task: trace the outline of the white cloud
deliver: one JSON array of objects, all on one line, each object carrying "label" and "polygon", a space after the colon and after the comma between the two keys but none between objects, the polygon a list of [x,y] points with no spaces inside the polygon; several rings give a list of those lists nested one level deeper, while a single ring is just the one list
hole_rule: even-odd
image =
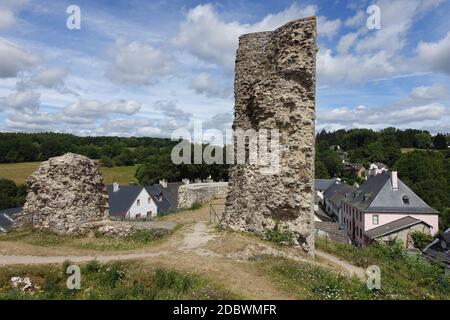
[{"label": "white cloud", "polygon": [[[212,4],[199,5],[191,9],[187,12],[186,19],[181,25],[178,33],[172,40],[176,46],[187,49],[190,53],[202,60],[211,63],[224,67],[228,71],[232,71],[234,66],[235,53],[238,46],[238,39],[240,35],[253,32],[270,31],[275,29],[290,21],[317,14],[317,9],[315,5],[301,6],[295,3],[286,9],[276,14],[269,14],[260,21],[253,24],[245,24],[235,21],[227,22],[222,20]],[[335,35],[341,25],[340,19],[329,21],[324,17],[318,16],[318,24],[319,34],[327,37],[331,37]]]},{"label": "white cloud", "polygon": [[203,94],[209,97],[226,97],[230,96],[231,92],[231,88],[226,88],[213,79],[209,74],[205,73],[200,73],[192,78],[189,87],[199,94]]},{"label": "white cloud", "polygon": [[367,16],[365,12],[361,10],[359,10],[355,15],[345,20],[344,25],[348,27],[359,27],[363,25],[366,21],[367,20]]},{"label": "white cloud", "polygon": [[[407,35],[415,21],[425,13],[439,5],[441,1],[431,0],[412,0],[408,1],[394,0],[381,0],[376,3],[381,8],[381,30],[369,30],[362,25],[357,31],[345,34],[340,38],[335,52],[329,48],[320,48],[317,59],[318,80],[322,84],[362,83],[370,81],[393,78],[402,75],[416,74],[421,72],[432,71],[450,72],[450,33],[443,39],[436,43],[419,43],[417,50],[417,58],[408,58],[402,55],[407,39]],[[363,21],[363,11],[359,11],[353,16],[346,20],[345,25],[352,27],[360,25]]]},{"label": "white cloud", "polygon": [[168,75],[171,70],[171,61],[172,57],[166,52],[160,49],[138,42],[127,42],[123,39],[119,39],[109,53],[111,61],[109,68],[106,75],[113,80],[118,82],[136,84],[147,84],[152,83],[163,76]]},{"label": "white cloud", "polygon": [[326,124],[334,124],[351,126],[372,125],[377,125],[382,127],[386,127],[390,125],[408,124],[413,122],[431,120],[438,120],[448,112],[446,107],[439,103],[429,103],[431,104],[402,108],[386,108],[378,109],[359,107],[352,109],[345,107],[337,108],[324,112],[320,112],[318,116],[318,120],[321,125]]},{"label": "white cloud", "polygon": [[130,115],[134,114],[139,111],[141,107],[140,103],[133,100],[115,100],[108,103],[104,103],[100,101],[96,100],[84,100],[80,99],[74,103],[69,105],[64,108],[63,113],[68,116],[85,117],[99,117],[106,116],[109,114],[121,114]]},{"label": "white cloud", "polygon": [[410,95],[412,99],[434,100],[437,100],[447,98],[449,94],[449,91],[447,87],[443,85],[434,84],[431,86],[420,86],[413,89]]},{"label": "white cloud", "polygon": [[11,28],[16,22],[16,12],[24,5],[30,1],[27,0],[4,0],[0,1],[0,30],[7,30]]},{"label": "white cloud", "polygon": [[435,42],[423,42],[421,41],[418,45],[416,50],[417,54],[415,61],[416,64],[428,70],[447,73],[450,74],[450,31],[444,38],[439,41]]},{"label": "white cloud", "polygon": [[327,20],[324,16],[320,16],[317,19],[318,36],[324,36],[328,38],[332,38],[336,35],[340,28],[342,24],[340,20],[340,19],[331,20]]},{"label": "white cloud", "polygon": [[56,67],[52,67],[54,68],[49,68],[41,70],[36,73],[32,76],[31,81],[36,84],[49,88],[54,88],[63,85],[65,79],[68,73],[67,68]]},{"label": "white cloud", "polygon": [[341,38],[338,43],[337,48],[337,52],[342,55],[347,54],[349,50],[354,44],[357,39],[358,35],[358,33],[352,32],[341,37]]},{"label": "white cloud", "polygon": [[0,98],[0,112],[2,109],[6,111],[9,109],[18,110],[25,111],[23,110],[35,111],[39,109],[39,104],[40,94],[32,91],[22,91],[13,93],[5,97]]},{"label": "white cloud", "polygon": [[0,78],[6,78],[15,77],[19,71],[29,70],[41,63],[42,59],[38,56],[29,52],[24,49],[5,39],[0,37]]}]

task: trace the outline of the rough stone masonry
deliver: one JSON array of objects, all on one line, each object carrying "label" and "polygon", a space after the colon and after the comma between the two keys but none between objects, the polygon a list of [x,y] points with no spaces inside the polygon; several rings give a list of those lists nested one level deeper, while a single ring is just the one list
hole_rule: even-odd
[{"label": "rough stone masonry", "polygon": [[47,161],[43,162],[35,172],[27,178],[28,194],[22,215],[18,218],[17,225],[31,224],[35,229],[44,229],[61,234],[83,234],[90,230],[93,222],[101,221],[107,218],[107,196],[104,190],[103,179],[95,162],[85,156],[69,153],[62,156],[51,158]]},{"label": "rough stone masonry", "polygon": [[261,174],[261,165],[248,163],[233,165],[230,169],[229,187],[222,225],[235,230],[253,232],[263,235],[266,230],[276,228],[287,228],[293,233],[295,243],[314,256],[314,215],[313,211],[314,179],[315,106],[316,34],[316,17],[309,18],[293,21],[272,32],[249,33],[240,37],[235,69],[235,116],[233,126],[234,130],[278,129],[280,146],[279,169],[275,175]]}]

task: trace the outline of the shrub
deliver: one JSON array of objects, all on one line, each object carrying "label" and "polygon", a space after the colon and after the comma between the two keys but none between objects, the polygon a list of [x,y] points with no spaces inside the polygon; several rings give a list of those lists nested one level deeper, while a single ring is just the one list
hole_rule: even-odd
[{"label": "shrub", "polygon": [[100,161],[98,162],[100,162],[100,166],[105,167],[114,167],[114,162],[111,158],[107,157],[103,156],[105,157],[101,157]]},{"label": "shrub", "polygon": [[289,230],[287,226],[284,226],[280,228],[278,221],[275,226],[272,230],[270,229],[266,230],[265,233],[265,238],[266,240],[280,244],[289,245],[289,246],[294,244],[294,238],[293,233]]},{"label": "shrub", "polygon": [[133,234],[129,236],[129,239],[137,243],[147,243],[161,238],[162,236],[161,234],[157,233],[147,230],[136,230]]},{"label": "shrub", "polygon": [[411,234],[411,238],[413,242],[415,248],[422,250],[433,240],[433,237],[430,235],[419,231],[415,231]]},{"label": "shrub", "polygon": [[196,210],[201,208],[202,206],[202,204],[198,202],[194,202],[190,208],[190,210]]}]

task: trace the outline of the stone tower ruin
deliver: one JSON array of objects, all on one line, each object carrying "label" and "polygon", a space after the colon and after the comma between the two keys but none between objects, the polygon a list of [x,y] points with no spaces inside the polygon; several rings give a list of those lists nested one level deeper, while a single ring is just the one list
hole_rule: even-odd
[{"label": "stone tower ruin", "polygon": [[235,164],[230,169],[229,187],[222,225],[235,230],[253,232],[264,235],[266,231],[276,227],[288,229],[294,236],[294,242],[310,254],[314,256],[314,214],[313,210],[314,190],[315,103],[316,61],[316,17],[293,21],[272,32],[264,32],[242,35],[239,40],[235,70],[235,116],[233,126],[235,134],[235,151],[236,149],[236,129],[246,130],[277,129],[279,133],[279,164],[277,172],[273,174],[262,174],[262,166],[258,163]]}]

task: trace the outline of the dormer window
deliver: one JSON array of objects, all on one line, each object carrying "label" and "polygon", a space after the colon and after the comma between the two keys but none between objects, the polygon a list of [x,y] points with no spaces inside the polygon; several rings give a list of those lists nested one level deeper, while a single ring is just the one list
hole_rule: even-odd
[{"label": "dormer window", "polygon": [[410,199],[407,195],[403,195],[402,199],[403,203],[403,204],[408,205],[410,204]]},{"label": "dormer window", "polygon": [[163,199],[163,195],[161,192],[158,197],[158,201],[161,202]]}]

